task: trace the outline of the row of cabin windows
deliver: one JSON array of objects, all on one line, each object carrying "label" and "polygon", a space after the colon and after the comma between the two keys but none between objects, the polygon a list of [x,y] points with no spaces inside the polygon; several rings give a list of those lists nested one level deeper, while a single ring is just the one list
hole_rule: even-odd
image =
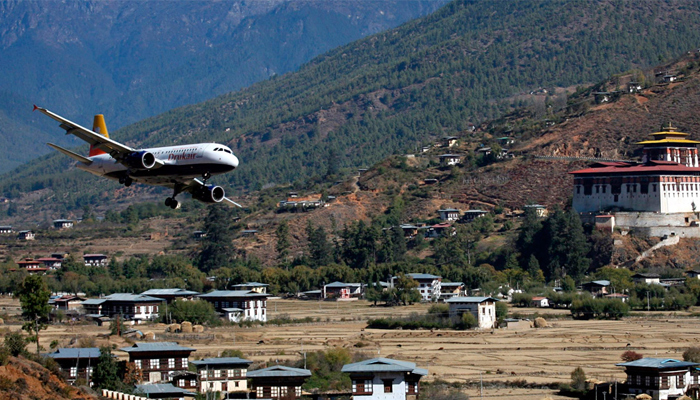
[{"label": "row of cabin windows", "polygon": [[[206,379],[208,377],[219,378],[226,377],[231,378],[246,377],[246,370],[236,369],[220,370],[222,369],[210,370],[202,369],[200,372],[202,379]],[[211,372],[211,377],[209,373],[209,372]]]},{"label": "row of cabin windows", "polygon": [[[662,191],[700,191],[700,183],[670,183],[668,184],[661,184]],[[603,194],[607,193],[607,185],[577,185],[576,188],[576,193],[581,195],[581,187],[583,186],[583,195],[592,195],[594,190],[596,194]],[[626,184],[627,193],[637,193],[637,186],[639,186],[639,192],[643,194],[649,193],[649,184]],[[615,192],[620,193],[620,187],[617,185],[612,185],[616,187],[611,188],[611,192],[614,194]],[[652,193],[657,193],[657,184],[651,184]]]},{"label": "row of cabin windows", "polygon": [[158,305],[155,306],[137,306],[133,307],[129,306],[119,306],[111,308],[113,312],[120,314],[128,314],[132,313],[136,314],[143,313],[158,313]]},{"label": "row of cabin windows", "polygon": [[[144,360],[138,359],[134,360],[134,364],[141,370],[147,366],[151,369],[160,369],[161,359],[150,359]],[[175,362],[176,358],[168,358],[167,361],[168,369],[175,369],[176,367]],[[188,358],[181,358],[181,368],[185,369],[188,368]]]},{"label": "row of cabin windows", "polygon": [[[179,380],[178,381],[178,387],[184,388],[186,385],[186,381],[185,379],[181,379]],[[196,387],[197,383],[197,381],[195,380],[191,380],[190,379],[189,384],[192,387]]]},{"label": "row of cabin windows", "polygon": [[220,305],[222,309],[223,308],[238,308],[247,309],[249,304],[251,308],[255,308],[257,306],[261,308],[266,307],[266,301],[254,301],[246,302],[248,301],[243,302],[225,301],[220,302],[215,300],[214,304],[217,309]]},{"label": "row of cabin windows", "polygon": [[664,376],[660,377],[658,376],[650,377],[652,376],[634,375],[627,375],[627,385],[633,385],[639,387],[643,386],[647,387],[662,388],[668,388],[672,382],[677,387],[685,387],[685,375],[668,376]]}]

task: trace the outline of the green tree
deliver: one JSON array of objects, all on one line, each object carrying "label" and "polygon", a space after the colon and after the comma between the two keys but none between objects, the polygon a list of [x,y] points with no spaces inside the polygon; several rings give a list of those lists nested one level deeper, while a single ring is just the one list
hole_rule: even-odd
[{"label": "green tree", "polygon": [[27,351],[26,350],[27,339],[19,332],[7,333],[4,339],[4,346],[7,351],[13,356],[26,355]]},{"label": "green tree", "polygon": [[215,323],[218,319],[214,306],[210,302],[203,300],[175,300],[168,309],[174,320],[179,322],[188,321],[194,324],[200,324]]},{"label": "green tree", "polygon": [[572,371],[571,376],[571,387],[575,390],[580,391],[584,391],[586,388],[586,375],[584,371],[581,367],[577,367]]},{"label": "green tree", "polygon": [[691,347],[684,351],[683,356],[684,361],[699,363],[700,361],[700,347]]},{"label": "green tree", "polygon": [[464,329],[472,329],[478,326],[478,322],[476,317],[470,312],[466,311],[462,313],[461,320],[462,324],[464,327]]},{"label": "green tree", "polygon": [[328,239],[327,233],[323,227],[314,228],[310,221],[307,226],[307,234],[309,245],[308,244],[310,258],[312,267],[324,266],[330,264],[332,260],[333,249],[331,244]]},{"label": "green tree", "polygon": [[199,255],[199,267],[202,271],[206,272],[219,267],[227,266],[232,263],[235,255],[235,251],[232,244],[234,230],[232,226],[233,215],[229,207],[222,205],[211,205],[207,216],[204,223],[204,230],[207,234],[201,251]]},{"label": "green tree", "polygon": [[289,234],[289,226],[287,220],[281,221],[276,230],[276,238],[277,240],[276,249],[278,256],[278,260],[283,263],[286,263],[287,258],[289,254],[290,243]]},{"label": "green tree", "polygon": [[48,303],[51,293],[43,279],[38,275],[28,275],[19,286],[15,293],[19,297],[22,309],[22,314],[26,321],[22,328],[32,335],[29,340],[36,342],[38,355],[40,351],[39,334],[41,330],[46,329],[49,315],[51,307]]},{"label": "green tree", "polygon": [[100,355],[98,359],[97,364],[94,369],[92,379],[95,386],[100,389],[104,389],[115,390],[119,388],[120,384],[120,380],[118,374],[118,363],[112,355],[110,346],[100,346]]},{"label": "green tree", "polygon": [[417,289],[419,285],[418,282],[407,275],[400,273],[395,280],[394,286],[396,303],[405,305],[420,301],[421,296]]}]

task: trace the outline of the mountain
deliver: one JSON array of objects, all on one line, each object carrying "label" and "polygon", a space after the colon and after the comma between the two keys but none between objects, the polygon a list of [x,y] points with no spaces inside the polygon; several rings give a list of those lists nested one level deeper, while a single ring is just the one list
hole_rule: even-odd
[{"label": "mountain", "polygon": [[[194,106],[182,107],[126,127],[112,136],[133,145],[161,145],[205,141],[229,143],[242,161],[237,171],[217,179],[215,183],[251,189],[295,182],[310,185],[362,166],[371,165],[391,154],[412,150],[440,136],[463,133],[469,126],[533,102],[536,96],[529,93],[548,93],[541,105],[567,98],[563,88],[596,81],[630,69],[645,68],[694,48],[700,43],[700,12],[684,1],[662,0],[640,2],[626,1],[523,1],[459,1],[450,3],[433,14],[325,53],[295,71]],[[124,197],[124,190],[112,195],[116,186],[75,171],[65,171],[71,161],[53,155],[11,172],[0,181],[3,193],[12,198],[37,190],[65,209]],[[55,106],[53,110],[79,122],[90,116],[74,116]],[[27,209],[38,216],[37,210],[52,206],[49,201]]]},{"label": "mountain", "polygon": [[41,2],[20,0],[9,0],[0,3],[0,83],[0,122],[0,140],[5,142],[10,151],[0,154],[0,171],[7,171],[23,162],[50,151],[44,146],[36,146],[34,139],[43,138],[39,131],[48,131],[49,124],[36,122],[28,113],[33,103],[60,109],[73,116],[105,113],[110,128],[115,129],[179,106],[200,102],[247,86],[258,81],[294,70],[315,56],[343,44],[379,32],[435,10],[447,0],[380,0],[352,0],[176,1],[87,1],[77,0]]}]

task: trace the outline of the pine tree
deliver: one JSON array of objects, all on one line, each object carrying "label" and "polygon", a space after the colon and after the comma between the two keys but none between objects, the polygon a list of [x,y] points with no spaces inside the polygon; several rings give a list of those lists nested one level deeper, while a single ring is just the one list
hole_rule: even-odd
[{"label": "pine tree", "polygon": [[34,335],[28,340],[36,342],[37,355],[40,351],[39,335],[40,331],[47,328],[48,319],[51,307],[48,303],[51,293],[41,276],[37,275],[28,275],[14,293],[20,298],[22,314],[26,321],[22,328],[29,333]]},{"label": "pine tree", "polygon": [[278,226],[275,233],[277,239],[276,250],[278,254],[278,260],[283,263],[285,263],[289,253],[290,242],[289,237],[289,226],[287,220],[283,220]]}]

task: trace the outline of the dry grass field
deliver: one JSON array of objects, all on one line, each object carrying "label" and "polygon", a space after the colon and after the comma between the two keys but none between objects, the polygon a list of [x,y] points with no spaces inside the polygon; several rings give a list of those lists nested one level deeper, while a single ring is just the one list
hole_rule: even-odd
[{"label": "dry grass field", "polygon": [[[654,315],[628,318],[620,321],[576,321],[566,318],[566,312],[556,311],[546,314],[550,327],[541,329],[478,331],[390,331],[365,329],[367,319],[372,317],[405,315],[414,312],[426,312],[428,305],[393,308],[373,307],[365,301],[347,302],[311,302],[271,299],[268,303],[268,318],[287,315],[291,318],[311,317],[320,319],[319,323],[244,328],[228,326],[205,331],[214,338],[182,339],[178,342],[198,349],[193,358],[216,356],[223,350],[230,348],[240,349],[249,358],[259,363],[300,358],[302,353],[340,346],[364,353],[368,357],[380,356],[412,361],[430,370],[429,381],[438,378],[450,381],[473,383],[466,391],[473,398],[480,398],[479,381],[484,380],[483,398],[558,398],[547,388],[521,389],[499,387],[493,382],[520,380],[535,383],[569,382],[572,369],[582,366],[588,376],[603,380],[624,379],[624,373],[615,365],[624,351],[633,350],[649,357],[681,358],[685,348],[700,345],[700,321],[685,314]],[[90,325],[58,326],[49,327],[42,337],[44,346],[56,339],[66,346],[73,341],[107,332],[107,328]],[[140,330],[154,332],[157,340],[164,332],[164,325],[143,325]],[[124,339],[97,339],[97,345],[109,342],[121,346],[127,345]],[[0,301],[0,309],[18,305],[14,301]],[[542,311],[531,309],[515,309],[523,313]],[[19,325],[10,325],[10,329],[19,329]]]}]

